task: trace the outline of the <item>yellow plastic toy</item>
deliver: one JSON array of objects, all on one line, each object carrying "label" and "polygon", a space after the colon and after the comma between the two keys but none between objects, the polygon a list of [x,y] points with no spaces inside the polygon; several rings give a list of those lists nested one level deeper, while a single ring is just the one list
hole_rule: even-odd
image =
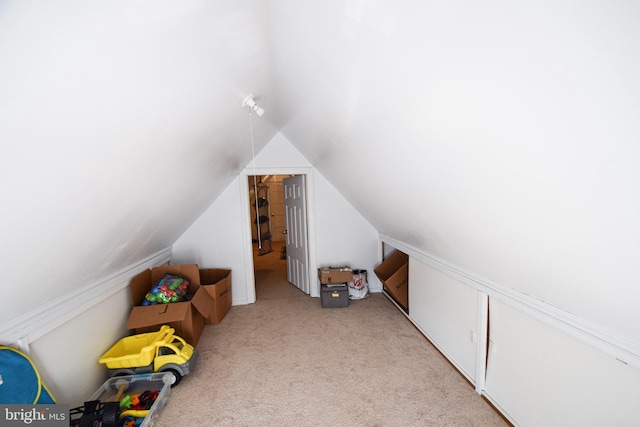
[{"label": "yellow plastic toy", "polygon": [[189,374],[195,365],[198,354],[197,350],[180,337],[174,334],[175,330],[164,324],[159,331],[134,335],[123,338],[116,343],[99,359],[100,363],[104,364],[109,368],[110,376],[132,375],[141,373],[162,372],[170,372],[174,377],[172,387],[178,384],[184,375]]}]

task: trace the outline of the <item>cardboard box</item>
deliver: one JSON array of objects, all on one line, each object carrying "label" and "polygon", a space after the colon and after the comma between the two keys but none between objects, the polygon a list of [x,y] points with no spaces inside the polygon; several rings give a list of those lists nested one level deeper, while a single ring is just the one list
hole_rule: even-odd
[{"label": "cardboard box", "polygon": [[231,306],[232,302],[231,270],[209,268],[211,269],[200,269],[200,281],[201,285],[209,294],[213,298],[214,303],[210,312],[209,316],[205,318],[205,325],[217,324],[223,319]]},{"label": "cardboard box", "polygon": [[351,268],[347,266],[343,267],[335,268],[328,267],[318,269],[319,280],[321,284],[328,284],[347,283],[353,281],[353,272]]},{"label": "cardboard box", "polygon": [[334,284],[330,285],[321,285],[321,303],[323,308],[341,308],[349,306],[349,297],[348,286],[345,284]]},{"label": "cardboard box", "polygon": [[[143,271],[132,279],[130,283],[130,289],[134,306],[125,327],[139,333],[156,331],[164,324],[174,328],[176,334],[195,347],[198,342],[204,326],[204,319],[209,317],[214,301],[205,289],[201,287],[199,270],[197,264],[180,265],[156,267]],[[190,281],[188,292],[193,298],[189,301],[143,306],[141,305],[146,295],[166,273],[178,275]]]},{"label": "cardboard box", "polygon": [[373,270],[382,283],[388,294],[406,311],[408,310],[408,255],[400,251],[396,250],[382,262],[379,266]]}]

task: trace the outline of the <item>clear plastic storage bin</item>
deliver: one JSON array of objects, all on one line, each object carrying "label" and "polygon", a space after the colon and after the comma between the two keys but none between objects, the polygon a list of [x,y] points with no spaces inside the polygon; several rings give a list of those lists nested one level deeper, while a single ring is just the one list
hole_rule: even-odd
[{"label": "clear plastic storage bin", "polygon": [[152,391],[159,390],[158,396],[145,417],[140,427],[147,427],[153,425],[154,421],[159,417],[166,404],[171,392],[171,387],[172,375],[168,373],[151,373],[149,374],[143,374],[115,377],[108,380],[87,400],[98,400],[102,402],[108,402],[119,401],[127,395],[137,394],[141,394],[146,391]]}]

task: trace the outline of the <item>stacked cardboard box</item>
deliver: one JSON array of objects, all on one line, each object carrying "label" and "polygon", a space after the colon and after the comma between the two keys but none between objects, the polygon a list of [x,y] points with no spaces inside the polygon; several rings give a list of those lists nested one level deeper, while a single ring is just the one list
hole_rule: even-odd
[{"label": "stacked cardboard box", "polygon": [[329,267],[319,268],[319,277],[320,283],[325,285],[330,284],[347,283],[353,280],[353,270],[349,267],[341,267],[335,268]]},{"label": "stacked cardboard box", "polygon": [[319,278],[321,285],[321,302],[323,308],[340,308],[349,306],[349,295],[347,283],[353,280],[353,270],[349,267],[344,267],[334,268],[328,267],[318,269]]}]

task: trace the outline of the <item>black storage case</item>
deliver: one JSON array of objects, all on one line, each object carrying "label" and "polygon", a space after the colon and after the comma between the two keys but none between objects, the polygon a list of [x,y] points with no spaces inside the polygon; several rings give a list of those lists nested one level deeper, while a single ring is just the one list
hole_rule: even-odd
[{"label": "black storage case", "polygon": [[339,284],[323,285],[321,287],[321,302],[323,308],[341,308],[349,306],[349,293],[347,283],[343,283]]}]

